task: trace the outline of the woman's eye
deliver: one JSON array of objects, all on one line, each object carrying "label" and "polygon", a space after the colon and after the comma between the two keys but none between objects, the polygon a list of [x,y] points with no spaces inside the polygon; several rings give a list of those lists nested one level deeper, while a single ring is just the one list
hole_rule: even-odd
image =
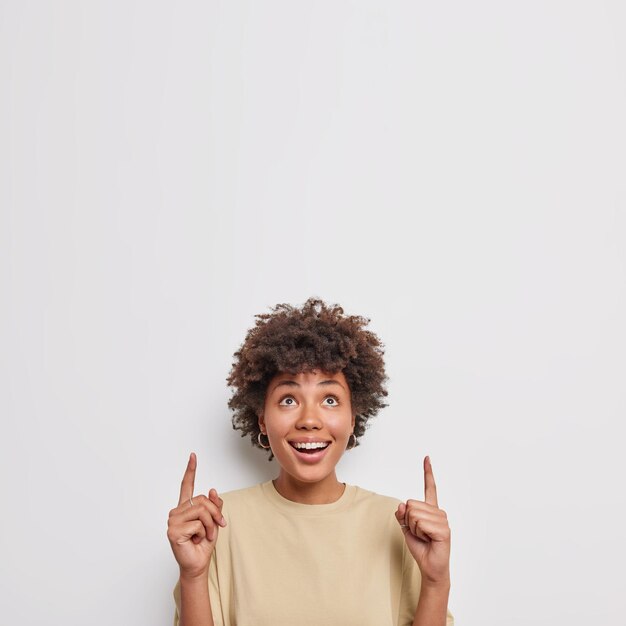
[{"label": "woman's eye", "polygon": [[[282,398],[278,405],[287,406],[292,406],[296,403],[295,399],[291,396],[287,396]],[[328,396],[324,399],[327,401],[327,406],[338,406],[338,399],[333,396]]]}]

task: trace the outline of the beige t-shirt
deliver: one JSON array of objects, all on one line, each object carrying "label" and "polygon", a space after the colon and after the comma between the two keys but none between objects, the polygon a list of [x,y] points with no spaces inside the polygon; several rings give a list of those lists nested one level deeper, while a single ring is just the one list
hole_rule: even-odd
[{"label": "beige t-shirt", "polygon": [[[220,530],[209,570],[209,594],[215,626],[411,626],[416,610],[421,582],[419,568],[406,546],[404,537],[394,514],[400,501],[348,484],[341,497],[331,504],[308,505],[291,501],[278,494],[271,480],[254,486],[220,494],[224,502],[222,511],[228,525]],[[174,626],[179,626],[180,590],[178,582],[174,590],[176,606]],[[452,615],[448,611],[447,626],[455,624]]]}]

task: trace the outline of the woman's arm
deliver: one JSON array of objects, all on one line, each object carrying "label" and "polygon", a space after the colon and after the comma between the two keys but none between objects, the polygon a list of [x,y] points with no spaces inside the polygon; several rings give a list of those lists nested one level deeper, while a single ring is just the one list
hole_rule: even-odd
[{"label": "woman's arm", "polygon": [[215,489],[210,489],[208,497],[203,495],[193,496],[197,459],[195,454],[191,453],[181,486],[179,505],[169,513],[167,535],[175,557],[180,567],[179,581],[180,585],[180,605],[179,626],[214,626],[211,610],[208,587],[208,574],[220,527],[226,526],[226,521],[222,513],[223,502]]},{"label": "woman's arm", "polygon": [[181,574],[180,581],[180,595],[181,601],[179,626],[214,626],[210,602],[208,587],[208,582],[206,577],[185,578]]},{"label": "woman's arm", "polygon": [[409,500],[405,503],[400,503],[396,512],[396,518],[404,534],[407,547],[419,567],[421,576],[421,588],[413,626],[446,626],[448,597],[450,589],[450,570],[449,566],[451,535],[446,512],[439,508],[435,481],[429,456],[424,461],[425,501]]},{"label": "woman's arm", "polygon": [[450,588],[449,582],[447,585],[435,586],[430,586],[422,585],[417,608],[413,623],[413,626],[446,626],[448,601]]}]

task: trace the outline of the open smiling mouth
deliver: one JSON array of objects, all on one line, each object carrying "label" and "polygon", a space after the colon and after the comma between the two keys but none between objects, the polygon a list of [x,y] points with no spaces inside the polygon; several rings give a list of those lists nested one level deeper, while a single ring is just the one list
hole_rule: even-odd
[{"label": "open smiling mouth", "polygon": [[308,443],[288,442],[293,449],[297,457],[308,462],[314,462],[324,457],[332,442],[325,441],[327,442],[316,442]]}]

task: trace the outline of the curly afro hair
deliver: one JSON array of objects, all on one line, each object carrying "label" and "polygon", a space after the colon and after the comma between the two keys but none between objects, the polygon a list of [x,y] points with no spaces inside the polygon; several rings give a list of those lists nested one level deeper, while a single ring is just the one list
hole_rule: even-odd
[{"label": "curly afro hair", "polygon": [[[342,307],[336,304],[330,306],[320,299],[311,296],[300,309],[287,304],[278,304],[271,309],[273,313],[257,314],[255,326],[249,330],[239,350],[233,354],[235,358],[227,382],[235,390],[227,405],[234,411],[232,419],[233,429],[240,430],[242,437],[249,435],[253,446],[261,448],[257,439],[259,434],[258,417],[264,406],[266,390],[271,379],[278,373],[296,374],[316,370],[331,373],[343,372],[350,388],[352,411],[355,416],[355,446],[359,444],[358,438],[364,434],[368,420],[388,405],[382,401],[388,394],[385,384],[388,379],[385,372],[383,344],[374,333],[364,328],[371,320],[360,316],[344,316]],[[274,458],[270,449],[268,461]]]}]

